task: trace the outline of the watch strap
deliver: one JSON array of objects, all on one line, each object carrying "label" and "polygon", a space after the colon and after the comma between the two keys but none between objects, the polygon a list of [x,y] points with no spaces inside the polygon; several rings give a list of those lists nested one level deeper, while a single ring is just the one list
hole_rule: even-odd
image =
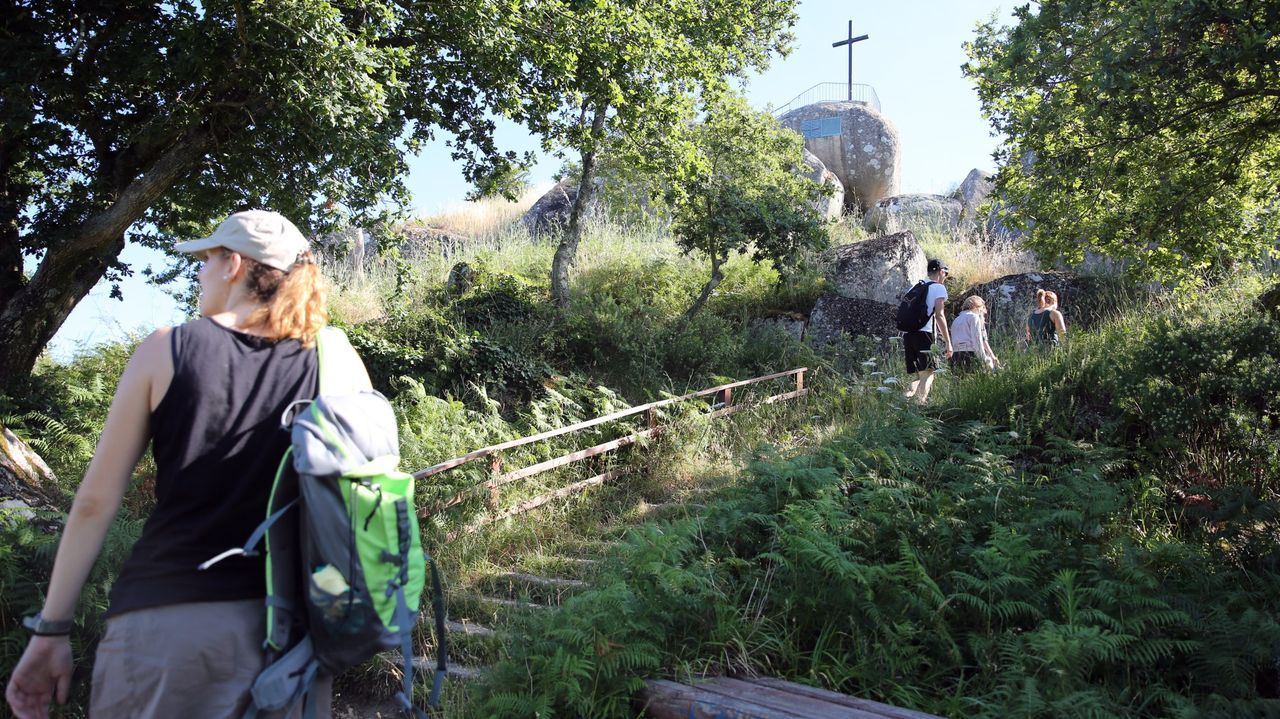
[{"label": "watch strap", "polygon": [[36,636],[65,636],[70,634],[74,624],[74,620],[50,621],[43,618],[41,613],[23,618],[23,625]]}]

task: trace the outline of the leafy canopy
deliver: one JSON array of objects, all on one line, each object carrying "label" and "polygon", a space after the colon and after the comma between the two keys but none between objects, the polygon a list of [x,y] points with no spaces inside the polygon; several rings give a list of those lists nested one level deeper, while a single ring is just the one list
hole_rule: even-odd
[{"label": "leafy canopy", "polygon": [[705,120],[689,129],[693,151],[685,157],[681,180],[666,184],[665,190],[673,217],[673,232],[679,246],[687,252],[701,252],[711,260],[712,280],[689,312],[697,312],[721,278],[720,269],[733,253],[750,253],[755,261],[772,260],[782,272],[797,261],[803,250],[824,247],[828,239],[817,203],[829,190],[800,173],[808,168],[803,164],[803,141],[801,136],[781,126],[770,113],[752,110],[742,97],[727,94],[708,101]]},{"label": "leafy canopy", "polygon": [[1166,280],[1186,279],[1274,248],[1280,224],[1275,208],[1280,157],[1280,4],[1255,0],[1049,0],[1015,9],[1016,26],[997,28],[994,19],[979,26],[976,39],[967,45],[966,75],[973,79],[993,129],[1009,139],[997,156],[1003,167],[997,180],[1017,223],[1031,230],[1029,244],[1048,257],[1080,261],[1087,249],[1129,262],[1136,273]]}]

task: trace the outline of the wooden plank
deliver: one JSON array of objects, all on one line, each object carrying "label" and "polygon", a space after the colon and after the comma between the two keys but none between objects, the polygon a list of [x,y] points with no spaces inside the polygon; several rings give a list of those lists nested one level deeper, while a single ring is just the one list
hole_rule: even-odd
[{"label": "wooden plank", "polygon": [[764,399],[760,404],[772,404],[780,401],[784,401],[803,396],[809,393],[809,389],[800,389],[777,395]]},{"label": "wooden plank", "polygon": [[450,533],[446,536],[446,542],[451,542],[462,534],[474,532],[486,526],[536,508],[556,499],[562,498],[614,479],[627,473],[630,469],[623,467],[566,486],[554,491],[526,501],[513,508],[495,515],[484,516],[471,524]]},{"label": "wooden plank", "polygon": [[647,438],[653,435],[656,430],[649,429],[593,446],[589,448],[570,453],[504,474],[494,480],[497,485],[503,485],[588,458],[620,449],[634,444],[643,438]]},{"label": "wooden plank", "polygon": [[646,680],[646,686],[637,697],[646,717],[653,719],[806,719],[809,715],[763,705],[746,698],[735,698],[701,692],[692,687],[665,680]]},{"label": "wooden plank", "polygon": [[[446,675],[451,678],[466,681],[480,679],[489,667],[469,667],[455,664],[451,662],[446,666]],[[434,656],[415,656],[412,661],[415,673],[426,676],[428,682],[436,670],[438,659]],[[400,661],[398,652],[396,662]]]},{"label": "wooden plank", "polygon": [[776,709],[784,709],[800,713],[812,719],[885,719],[882,715],[825,701],[814,697],[788,692],[781,689],[750,684],[722,677],[699,682],[694,687],[699,690],[723,696],[739,698],[748,698],[753,702]]},{"label": "wooden plank", "polygon": [[678,401],[695,396],[705,396],[709,394],[714,394],[727,389],[731,389],[789,376],[805,372],[809,368],[798,368],[755,378],[729,383],[706,389],[672,400],[666,401]]},{"label": "wooden plank", "polygon": [[687,400],[713,394],[723,390],[758,383],[805,372],[808,368],[798,368],[764,376],[717,386],[673,398],[640,405],[565,427],[479,449],[465,455],[436,464],[414,473],[416,480],[428,477],[497,452],[552,438],[605,423],[622,419]]},{"label": "wooden plank", "polygon": [[889,719],[944,719],[938,716],[855,697],[772,677],[759,677],[734,680],[746,684],[781,689],[795,694],[813,697],[844,706],[871,712]]},{"label": "wooden plank", "polygon": [[753,404],[743,405],[735,405],[714,410],[708,414],[710,417],[715,418],[731,415],[743,410],[752,409],[757,407],[791,399],[805,395],[810,390],[804,389],[800,389],[777,395],[771,396]]}]

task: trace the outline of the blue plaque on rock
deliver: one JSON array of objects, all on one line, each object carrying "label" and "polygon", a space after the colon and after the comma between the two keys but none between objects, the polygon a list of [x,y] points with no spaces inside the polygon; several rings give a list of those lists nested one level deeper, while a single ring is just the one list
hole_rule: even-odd
[{"label": "blue plaque on rock", "polygon": [[806,120],[801,122],[801,134],[807,139],[813,139],[840,135],[842,130],[841,118],[837,116],[821,118]]}]

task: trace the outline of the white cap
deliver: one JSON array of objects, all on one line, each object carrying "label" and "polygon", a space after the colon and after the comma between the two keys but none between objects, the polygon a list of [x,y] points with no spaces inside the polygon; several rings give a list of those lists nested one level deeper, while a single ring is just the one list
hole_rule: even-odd
[{"label": "white cap", "polygon": [[233,214],[220,224],[212,235],[206,238],[178,243],[173,247],[176,251],[202,255],[210,250],[219,247],[236,252],[273,268],[288,272],[302,253],[309,249],[309,243],[296,226],[279,213],[262,210],[250,210]]}]

